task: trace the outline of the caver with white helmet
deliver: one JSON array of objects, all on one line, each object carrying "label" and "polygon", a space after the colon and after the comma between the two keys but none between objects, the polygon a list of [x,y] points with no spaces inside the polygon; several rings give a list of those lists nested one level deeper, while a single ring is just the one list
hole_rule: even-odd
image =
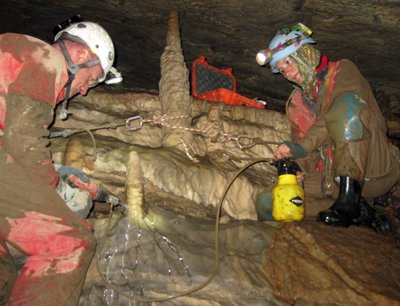
[{"label": "caver with white helmet", "polygon": [[[74,22],[72,18],[63,23],[67,25],[67,26],[63,28],[62,24],[55,27],[56,35],[54,40],[59,46],[69,66],[69,70],[73,77],[81,68],[89,68],[98,65],[100,65],[102,69],[102,75],[96,83],[90,85],[89,87],[94,87],[99,83],[105,81],[107,75],[111,70],[111,73],[120,75],[113,66],[115,55],[114,45],[110,36],[101,26],[93,22],[83,22],[79,15],[73,18],[78,18],[78,22]],[[73,63],[67,49],[63,43],[63,39],[73,41],[89,47],[92,52],[97,55],[98,59],[78,65]],[[68,115],[67,106],[70,87],[70,81],[69,83],[65,100],[60,111],[60,116],[62,120],[66,119]]]},{"label": "caver with white helmet", "polygon": [[[57,33],[55,38],[55,42],[58,42],[63,39],[66,39],[80,43],[89,47],[93,53],[98,56],[103,72],[102,76],[99,80],[99,82],[104,81],[107,74],[111,69],[115,58],[115,52],[113,43],[110,36],[108,34],[100,25],[92,22],[84,22],[83,21],[71,25]],[[98,61],[92,61],[80,66],[79,68],[84,68],[91,67],[98,64]],[[71,72],[75,74],[79,69]]]}]

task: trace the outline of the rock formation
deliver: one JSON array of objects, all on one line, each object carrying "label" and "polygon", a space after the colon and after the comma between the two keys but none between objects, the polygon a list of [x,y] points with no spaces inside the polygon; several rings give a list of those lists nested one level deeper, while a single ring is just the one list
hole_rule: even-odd
[{"label": "rock formation", "polygon": [[[85,153],[83,157],[83,171],[93,180],[132,207],[128,211],[118,205],[110,218],[108,204],[97,203],[89,221],[94,226],[98,249],[85,283],[80,305],[143,305],[148,299],[157,305],[400,305],[399,249],[394,238],[360,227],[345,229],[330,228],[312,221],[279,224],[275,222],[257,222],[254,205],[255,197],[264,188],[276,183],[276,170],[266,163],[254,165],[242,173],[230,187],[222,203],[221,219],[216,233],[217,209],[227,185],[241,167],[254,158],[271,158],[274,143],[289,139],[289,125],[284,115],[275,111],[236,106],[196,99],[188,95],[186,74],[177,34],[177,14],[171,11],[166,46],[161,62],[160,95],[148,93],[109,93],[100,88],[92,91],[85,97],[77,97],[71,101],[69,109],[74,114],[66,121],[56,119],[52,132],[64,129],[81,130],[69,138],[53,138],[51,148],[55,162],[62,162],[67,142],[72,138],[79,141]],[[159,115],[175,116],[175,109],[178,114],[190,117],[174,121],[174,129],[164,126]],[[209,280],[216,270],[215,278],[204,288],[175,299],[171,297],[196,288]],[[197,162],[191,160],[181,141],[174,136],[174,130],[178,130]],[[179,68],[181,72],[167,73]],[[166,59],[166,55],[172,55],[172,60]]]}]

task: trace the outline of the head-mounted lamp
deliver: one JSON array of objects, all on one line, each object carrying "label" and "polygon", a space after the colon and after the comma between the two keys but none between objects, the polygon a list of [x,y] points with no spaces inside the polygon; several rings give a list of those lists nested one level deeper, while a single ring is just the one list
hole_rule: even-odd
[{"label": "head-mounted lamp", "polygon": [[122,74],[113,67],[111,67],[110,71],[107,73],[105,81],[105,84],[109,85],[114,84],[116,84],[122,82],[123,79]]},{"label": "head-mounted lamp", "polygon": [[273,58],[270,55],[269,49],[265,50],[264,48],[263,50],[261,50],[257,53],[256,58],[257,63],[261,66],[267,65],[271,60]]},{"label": "head-mounted lamp", "polygon": [[65,29],[70,26],[70,25],[75,23],[82,22],[83,20],[79,14],[70,18],[55,26],[54,25],[53,32],[54,36],[56,36],[60,31]]}]

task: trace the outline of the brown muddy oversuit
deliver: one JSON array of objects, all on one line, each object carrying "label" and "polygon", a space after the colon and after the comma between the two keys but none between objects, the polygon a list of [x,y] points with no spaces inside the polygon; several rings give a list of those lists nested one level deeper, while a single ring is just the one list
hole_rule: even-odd
[{"label": "brown muddy oversuit", "polygon": [[[71,211],[54,189],[59,179],[53,165],[50,155],[47,126],[54,120],[53,110],[58,98],[63,99],[64,92],[63,88],[68,79],[66,63],[62,53],[44,42],[29,36],[9,33],[0,35],[0,127],[2,135],[0,139],[0,305],[5,305],[12,290],[8,305],[77,305],[86,273],[94,252],[95,241],[88,224]],[[16,281],[16,269],[4,241],[30,256]]]},{"label": "brown muddy oversuit", "polygon": [[[319,212],[328,208],[333,204],[334,200],[328,198],[336,198],[338,194],[337,184],[332,184],[331,194],[321,187],[321,183],[328,177],[348,176],[358,181],[362,188],[362,196],[374,198],[387,193],[398,181],[400,174],[399,165],[388,145],[386,135],[387,129],[385,120],[374,97],[370,86],[353,63],[347,59],[336,62],[329,62],[322,80],[317,83],[315,88],[318,93],[316,105],[316,115],[314,119],[304,102],[306,98],[300,89],[296,89],[292,94],[287,106],[287,113],[292,125],[292,141],[301,144],[309,154],[298,163],[303,167],[307,175],[304,182],[306,195],[306,216],[315,217]],[[328,145],[334,146],[332,171],[322,171],[326,166],[322,164],[322,170],[318,172],[318,163],[321,159],[321,151],[325,152]],[[348,93],[357,97],[356,102],[348,100]],[[329,161],[324,153],[324,162]]]}]

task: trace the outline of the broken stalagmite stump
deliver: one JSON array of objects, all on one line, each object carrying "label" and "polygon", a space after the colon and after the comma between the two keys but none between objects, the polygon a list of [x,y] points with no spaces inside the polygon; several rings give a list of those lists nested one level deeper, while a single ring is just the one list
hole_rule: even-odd
[{"label": "broken stalagmite stump", "polygon": [[82,146],[80,142],[77,138],[73,138],[68,141],[66,147],[63,160],[63,165],[73,167],[77,169],[82,170],[85,164],[84,158],[85,156]]},{"label": "broken stalagmite stump", "polygon": [[143,189],[142,174],[139,157],[136,151],[131,151],[129,154],[127,167],[125,187],[126,203],[129,207],[128,213],[128,217],[135,220],[139,221],[144,217],[143,208]]}]

